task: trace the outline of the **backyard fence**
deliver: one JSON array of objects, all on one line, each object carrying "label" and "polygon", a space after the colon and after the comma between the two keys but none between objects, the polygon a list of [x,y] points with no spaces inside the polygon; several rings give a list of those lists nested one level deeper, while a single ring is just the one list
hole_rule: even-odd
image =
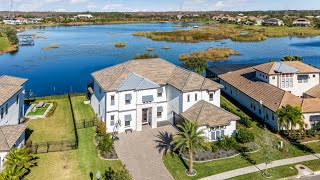
[{"label": "backyard fence", "polygon": [[76,123],[76,128],[78,129],[82,129],[96,126],[98,122],[95,118],[94,120],[83,120],[79,122]]},{"label": "backyard fence", "polygon": [[35,154],[47,153],[52,152],[68,151],[70,150],[77,149],[78,147],[77,142],[74,138],[74,140],[66,140],[56,141],[52,141],[37,143],[28,144],[25,146],[29,147],[31,151]]},{"label": "backyard fence", "polygon": [[68,93],[68,97],[70,105],[72,117],[73,122],[73,126],[75,134],[76,142],[76,146],[78,149],[78,145],[79,141],[77,129],[76,122],[75,118],[74,111],[73,107],[70,93]]}]

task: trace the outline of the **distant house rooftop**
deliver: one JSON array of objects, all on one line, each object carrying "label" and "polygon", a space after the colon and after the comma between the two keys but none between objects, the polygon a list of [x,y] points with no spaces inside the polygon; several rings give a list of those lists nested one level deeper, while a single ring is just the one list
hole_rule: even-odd
[{"label": "distant house rooftop", "polygon": [[27,81],[27,79],[20,78],[16,77],[3,75],[4,76],[0,76],[0,106],[10,99],[13,96],[22,89],[22,87]]},{"label": "distant house rooftop", "polygon": [[271,62],[259,65],[254,67],[254,69],[269,75],[281,73],[320,73],[320,70],[314,67],[304,63],[300,61],[285,61],[281,62]]},{"label": "distant house rooftop", "polygon": [[132,60],[91,73],[93,77],[102,89],[106,92],[112,92],[122,90],[122,88],[126,89],[135,88],[139,88],[139,87],[130,83],[129,82],[128,78],[131,78],[139,83],[143,81],[145,86],[152,86],[152,88],[169,84],[170,85],[183,92],[189,92],[197,90],[202,90],[215,91],[219,89],[223,88],[223,86],[219,84],[196,73],[187,70],[177,66],[169,62],[162,59],[157,58],[155,59],[148,59]]},{"label": "distant house rooftop", "polygon": [[213,78],[219,76],[219,75],[234,71],[240,70],[246,68],[258,65],[256,64],[216,64],[206,69],[206,74],[208,78]]}]

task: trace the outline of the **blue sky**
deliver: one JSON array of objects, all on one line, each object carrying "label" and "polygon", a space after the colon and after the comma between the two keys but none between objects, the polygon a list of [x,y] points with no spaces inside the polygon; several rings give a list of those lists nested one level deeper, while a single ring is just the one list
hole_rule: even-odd
[{"label": "blue sky", "polygon": [[[285,10],[289,9],[302,10],[308,9],[313,10],[320,9],[320,0],[154,0],[156,1],[148,0],[13,0],[13,9],[23,11],[108,11],[106,12],[123,11],[129,12],[134,11],[196,11],[200,10],[204,11],[225,10],[239,10],[243,11],[254,10]],[[0,0],[0,10],[10,10],[10,0]]]}]

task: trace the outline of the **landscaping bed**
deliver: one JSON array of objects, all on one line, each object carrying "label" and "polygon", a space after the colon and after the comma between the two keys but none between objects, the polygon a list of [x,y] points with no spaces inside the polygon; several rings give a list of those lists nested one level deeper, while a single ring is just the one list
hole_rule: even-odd
[{"label": "landscaping bed", "polygon": [[291,142],[298,143],[305,143],[307,142],[320,140],[320,137],[319,132],[318,132],[315,130],[308,130],[304,131],[294,130],[292,132],[283,130],[282,132],[281,130],[279,134],[284,138]]}]

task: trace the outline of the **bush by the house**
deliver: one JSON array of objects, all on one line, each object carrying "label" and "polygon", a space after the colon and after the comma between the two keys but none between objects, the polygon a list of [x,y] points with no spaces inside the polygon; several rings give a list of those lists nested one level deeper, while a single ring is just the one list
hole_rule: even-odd
[{"label": "bush by the house", "polygon": [[97,145],[98,150],[100,150],[101,155],[104,156],[108,153],[110,153],[112,150],[114,142],[112,139],[110,134],[106,133],[105,135],[101,137],[98,143],[98,147]]},{"label": "bush by the house", "polygon": [[47,103],[52,103],[53,105],[53,106],[49,111],[46,116],[49,117],[51,117],[54,113],[58,105],[58,103],[54,101],[55,102],[49,102]]},{"label": "bush by the house", "polygon": [[105,171],[104,176],[103,174],[103,179],[106,180],[131,180],[132,178],[128,170],[124,168],[120,170],[116,171],[114,171],[110,166],[109,169]]},{"label": "bush by the house", "polygon": [[236,135],[236,140],[241,143],[243,144],[245,143],[249,143],[254,141],[254,134],[247,129],[243,128],[241,128],[237,130]]},{"label": "bush by the house", "polygon": [[253,127],[254,124],[252,120],[251,121],[249,117],[241,117],[241,120],[239,122],[246,127],[249,128]]},{"label": "bush by the house", "polygon": [[238,144],[235,138],[234,137],[230,137],[226,136],[226,137],[219,139],[216,143],[216,145],[220,148],[225,150],[238,149]]},{"label": "bush by the house", "polygon": [[106,131],[106,125],[103,121],[99,121],[96,128],[96,132],[98,137],[105,136],[107,134]]}]

